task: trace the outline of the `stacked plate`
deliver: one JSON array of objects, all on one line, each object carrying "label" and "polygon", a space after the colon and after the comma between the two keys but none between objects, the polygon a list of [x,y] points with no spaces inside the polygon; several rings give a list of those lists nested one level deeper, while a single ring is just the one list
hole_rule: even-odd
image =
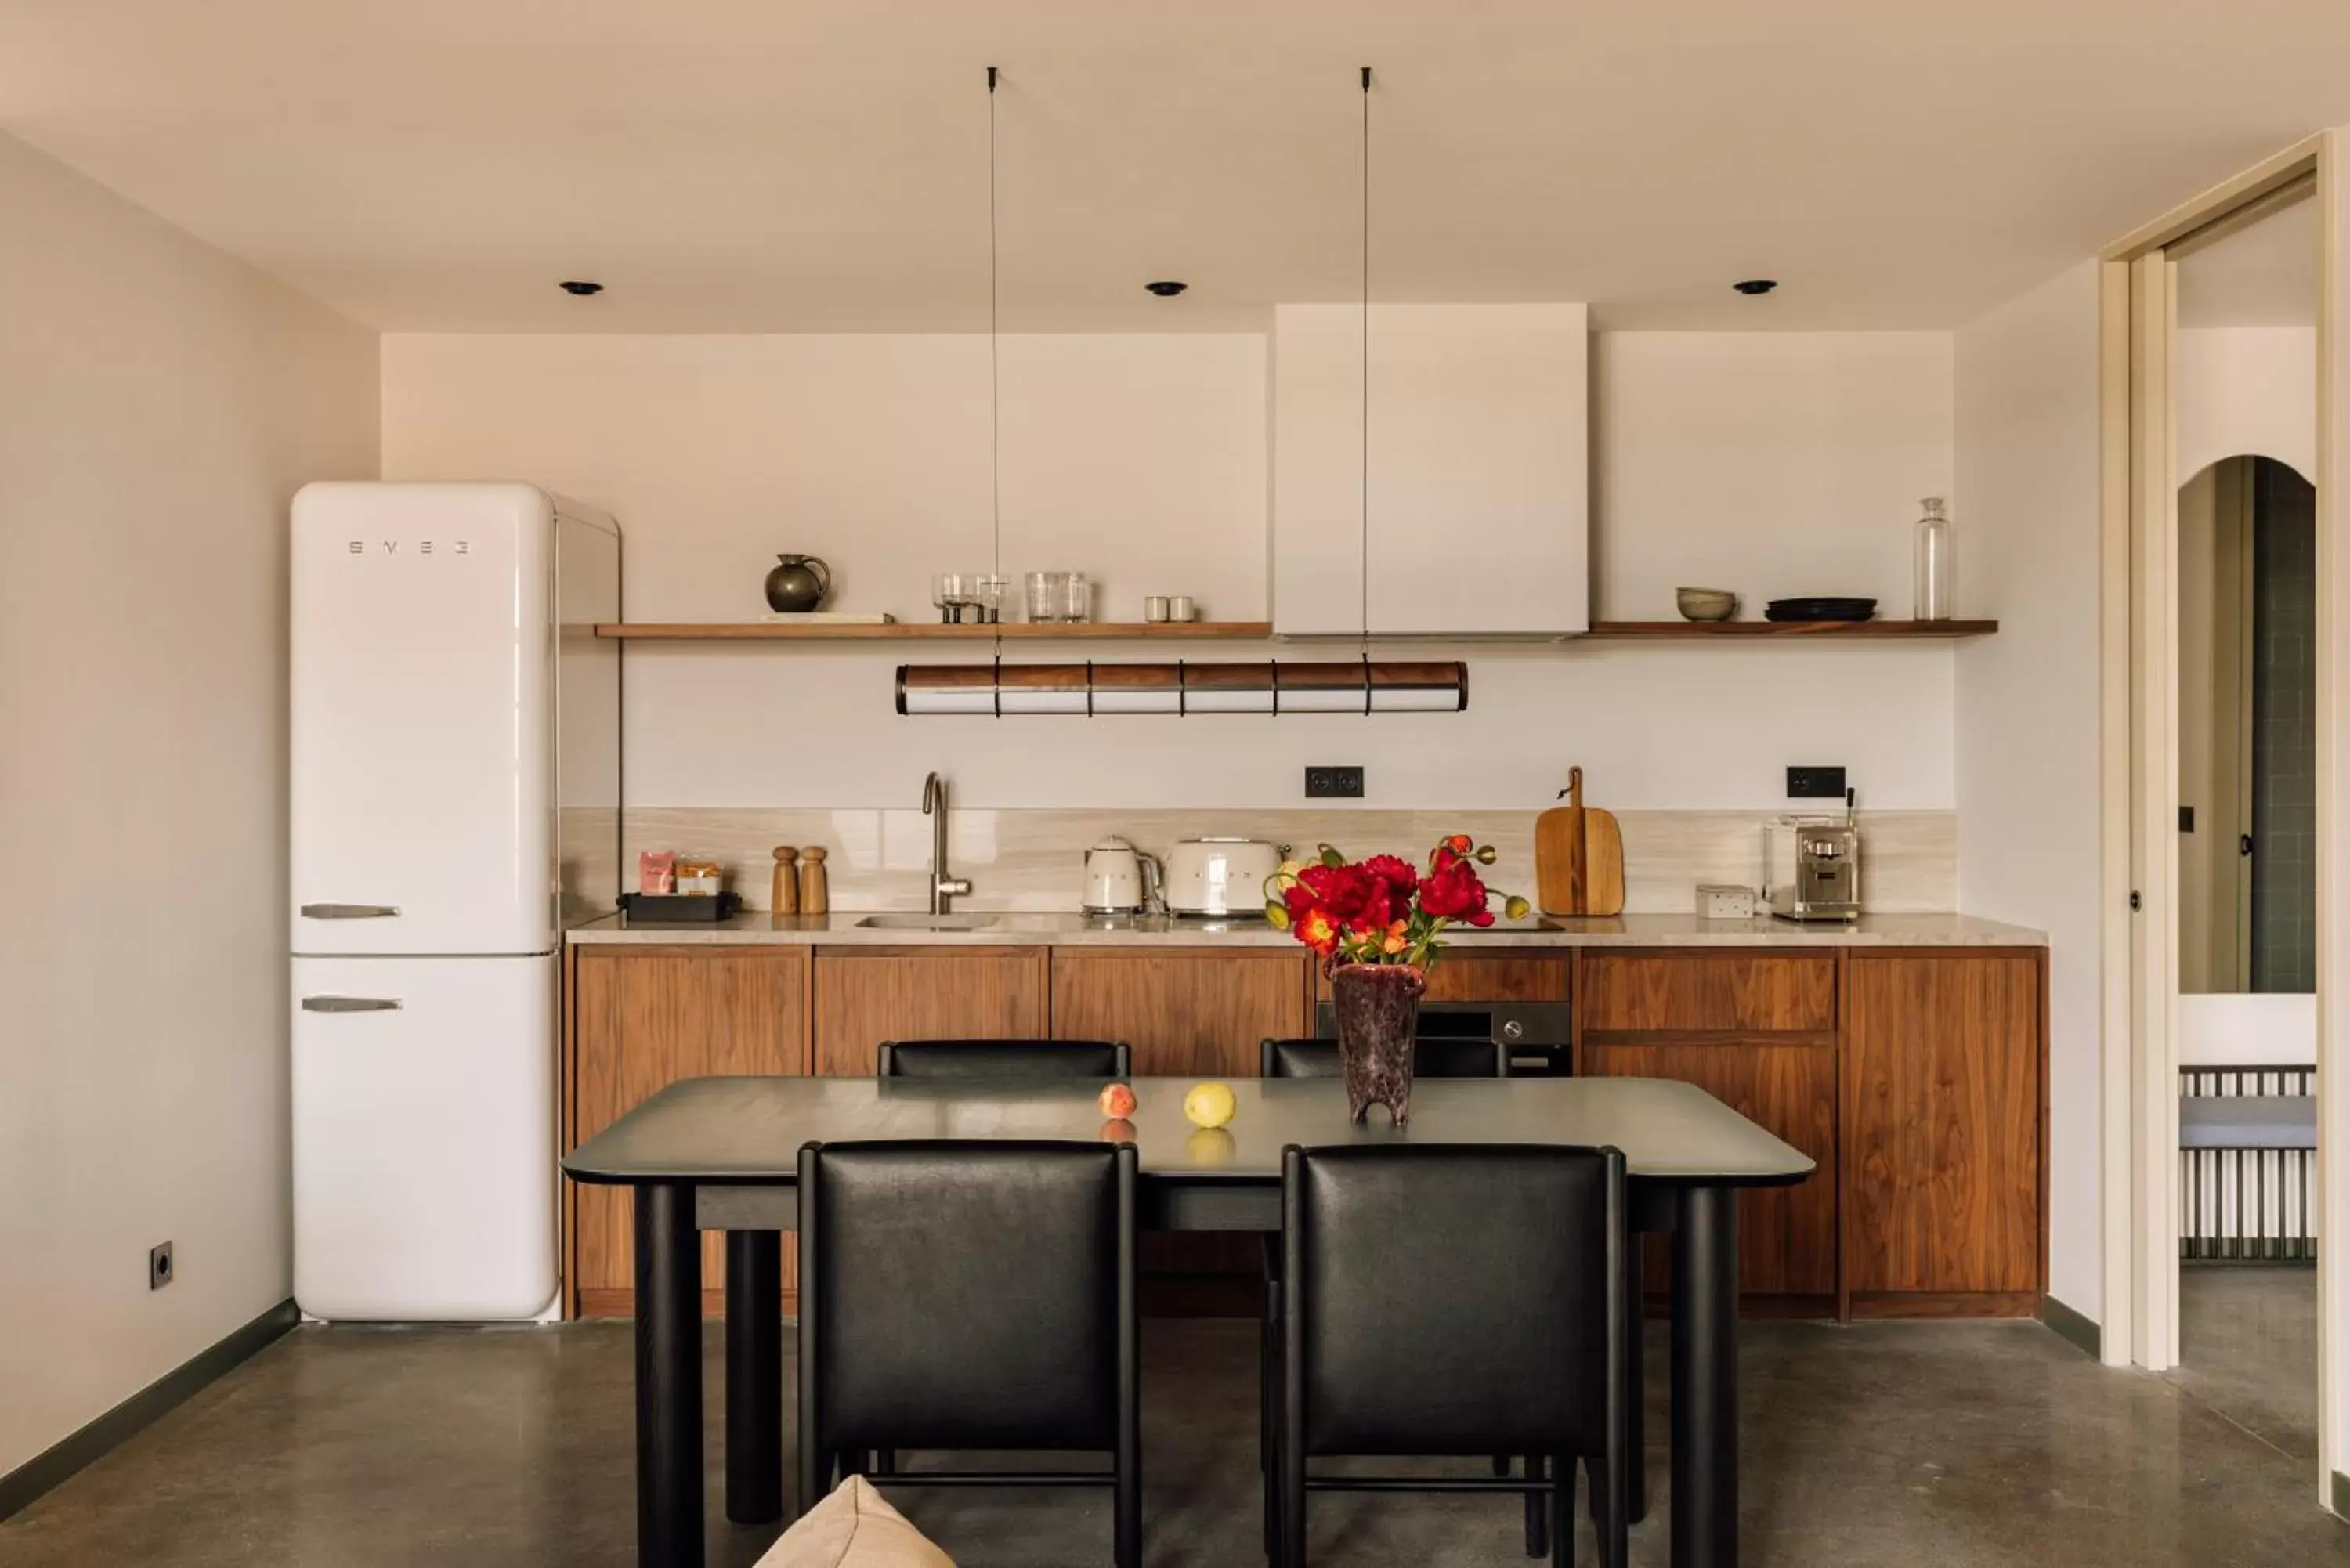
[{"label": "stacked plate", "polygon": [[1877,600],[1870,597],[1811,597],[1771,600],[1766,606],[1765,619],[1776,622],[1866,621],[1873,618]]}]

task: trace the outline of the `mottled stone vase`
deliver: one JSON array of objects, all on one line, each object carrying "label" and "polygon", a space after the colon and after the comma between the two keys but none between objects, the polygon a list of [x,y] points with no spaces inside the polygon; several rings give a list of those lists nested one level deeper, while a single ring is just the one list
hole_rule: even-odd
[{"label": "mottled stone vase", "polygon": [[1424,971],[1406,965],[1345,964],[1330,971],[1329,981],[1337,1030],[1337,1048],[1352,1122],[1364,1123],[1371,1104],[1384,1105],[1398,1127],[1408,1122],[1413,1077],[1419,1003],[1427,985]]}]

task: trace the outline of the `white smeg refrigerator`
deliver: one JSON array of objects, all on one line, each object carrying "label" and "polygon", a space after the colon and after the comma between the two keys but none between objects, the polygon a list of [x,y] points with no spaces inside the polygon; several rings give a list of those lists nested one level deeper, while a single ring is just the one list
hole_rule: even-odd
[{"label": "white smeg refrigerator", "polygon": [[501,1320],[541,1316],[557,1293],[556,1072],[561,929],[611,911],[619,888],[619,645],[595,639],[594,624],[619,618],[620,535],[611,520],[520,483],[346,483],[308,485],[292,504],[290,667],[294,1295],[306,1314],[326,1320]]}]

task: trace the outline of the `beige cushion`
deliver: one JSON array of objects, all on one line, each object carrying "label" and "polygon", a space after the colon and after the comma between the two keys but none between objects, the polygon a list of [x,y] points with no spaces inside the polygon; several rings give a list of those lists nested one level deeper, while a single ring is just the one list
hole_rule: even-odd
[{"label": "beige cushion", "polygon": [[862,1476],[850,1477],[785,1532],[758,1563],[756,1568],[955,1568],[951,1559],[914,1528]]}]

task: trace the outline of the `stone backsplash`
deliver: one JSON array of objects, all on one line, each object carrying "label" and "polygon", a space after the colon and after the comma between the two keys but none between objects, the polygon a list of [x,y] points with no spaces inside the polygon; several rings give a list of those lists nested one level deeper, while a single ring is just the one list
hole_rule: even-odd
[{"label": "stone backsplash", "polygon": [[[1292,846],[1301,855],[1327,840],[1355,857],[1385,850],[1419,861],[1440,835],[1462,831],[1495,846],[1500,857],[1485,877],[1493,888],[1534,897],[1534,813],[1291,809],[1262,812],[957,807],[951,813],[950,868],[974,887],[958,906],[972,909],[1068,910],[1078,903],[1084,850],[1113,835],[1162,857],[1173,840],[1194,836],[1248,836]],[[933,824],[911,808],[629,808],[624,817],[624,864],[630,887],[639,851],[665,849],[720,862],[749,908],[768,907],[774,846],[821,846],[827,850],[832,906],[847,911],[923,909]],[[1762,827],[1776,812],[1620,811],[1629,913],[1678,913],[1693,909],[1695,887],[1708,882],[1754,886],[1761,880]],[[1957,827],[1954,812],[1861,812],[1864,904],[1874,913],[1932,912],[1956,908]]]}]

